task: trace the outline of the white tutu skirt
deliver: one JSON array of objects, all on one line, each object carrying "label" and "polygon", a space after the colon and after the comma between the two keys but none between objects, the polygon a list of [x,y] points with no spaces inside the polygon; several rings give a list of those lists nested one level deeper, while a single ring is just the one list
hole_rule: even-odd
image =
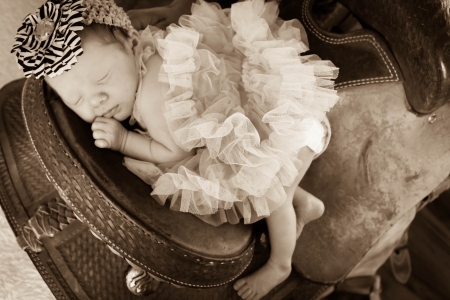
[{"label": "white tutu skirt", "polygon": [[[234,4],[231,9],[222,10],[218,4],[200,1],[192,6],[192,15],[181,16],[179,26],[172,24],[165,32],[152,29],[141,35],[148,45],[155,47],[164,60],[158,80],[169,85],[169,90],[165,97],[165,117],[173,138],[180,147],[187,151],[196,149],[196,154],[177,163],[156,165],[126,157],[124,163],[127,168],[153,187],[152,196],[163,205],[170,200],[170,209],[195,214],[206,222],[216,226],[225,222],[236,223],[243,219],[245,223],[251,223],[267,216],[282,205],[286,198],[284,187],[291,185],[298,174],[299,161],[296,156],[300,148],[307,146],[320,153],[325,133],[320,122],[327,122],[325,113],[339,100],[331,80],[336,78],[338,71],[331,62],[321,60],[316,56],[298,56],[309,49],[300,37],[306,36],[298,20],[284,21],[278,18],[278,8],[275,2],[266,3],[262,0],[253,0]],[[135,118],[139,121],[139,115],[146,112],[136,112]]]}]

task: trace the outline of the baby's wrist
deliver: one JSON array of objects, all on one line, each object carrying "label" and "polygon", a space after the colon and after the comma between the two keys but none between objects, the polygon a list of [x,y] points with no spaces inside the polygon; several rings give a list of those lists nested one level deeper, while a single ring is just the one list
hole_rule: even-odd
[{"label": "baby's wrist", "polygon": [[122,135],[121,144],[120,142],[120,147],[119,151],[122,153],[126,152],[125,151],[127,141],[129,132],[128,130],[124,129],[124,134]]}]

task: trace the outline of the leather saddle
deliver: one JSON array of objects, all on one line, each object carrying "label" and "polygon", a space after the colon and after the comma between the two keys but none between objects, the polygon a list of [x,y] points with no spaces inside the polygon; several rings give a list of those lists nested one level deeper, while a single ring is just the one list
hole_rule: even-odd
[{"label": "leather saddle", "polygon": [[[12,82],[0,91],[1,170],[0,201],[19,243],[28,253],[57,299],[133,299],[147,289],[158,299],[239,299],[231,287],[235,279],[258,268],[268,259],[270,247],[263,221],[251,226],[241,224],[213,227],[188,214],[175,212],[158,204],[150,198],[151,188],[122,166],[122,156],[115,152],[96,148],[93,143],[90,127],[65,106],[56,95],[47,90],[42,80],[29,79]],[[293,261],[294,273],[265,298],[293,299],[315,299],[329,286],[344,279],[384,233],[403,215],[429,194],[448,174],[450,169],[449,106],[445,105],[448,93],[445,69],[448,63],[444,55],[418,60],[413,45],[421,45],[423,53],[445,53],[448,37],[443,42],[440,35],[448,29],[441,26],[440,33],[417,25],[402,28],[402,21],[415,14],[424,14],[414,1],[376,2],[344,0],[340,1],[360,19],[364,26],[361,30],[338,34],[321,29],[314,16],[315,2],[311,0],[280,2],[280,16],[285,19],[298,18],[306,29],[311,51],[324,59],[331,59],[341,70],[335,87],[340,89],[341,101],[329,114],[333,135],[327,151],[315,161],[301,183],[302,187],[324,201],[327,210],[323,217],[307,225],[298,242]],[[430,26],[439,26],[449,18],[443,12],[443,1],[429,0]],[[125,279],[129,264],[136,273],[128,272],[128,292]],[[415,32],[406,38],[403,33],[406,29]],[[398,18],[392,16],[390,8],[395,9]],[[426,42],[435,37],[435,44]]]}]

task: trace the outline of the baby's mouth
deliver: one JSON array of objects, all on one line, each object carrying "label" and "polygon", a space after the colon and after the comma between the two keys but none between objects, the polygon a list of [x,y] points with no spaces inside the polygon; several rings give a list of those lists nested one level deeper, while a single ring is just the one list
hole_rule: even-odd
[{"label": "baby's mouth", "polygon": [[102,116],[106,118],[110,118],[113,117],[117,110],[118,106],[117,104],[116,106],[115,106],[104,113]]}]

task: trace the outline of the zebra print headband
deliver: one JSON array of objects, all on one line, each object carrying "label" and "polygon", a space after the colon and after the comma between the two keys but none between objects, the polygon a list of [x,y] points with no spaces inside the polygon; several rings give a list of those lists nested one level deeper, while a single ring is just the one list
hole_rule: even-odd
[{"label": "zebra print headband", "polygon": [[117,7],[113,0],[49,0],[34,13],[26,16],[17,32],[14,44],[11,53],[15,54],[17,62],[27,78],[33,75],[38,79],[44,76],[54,77],[61,74],[65,71],[70,70],[72,65],[77,62],[77,57],[83,53],[81,46],[81,40],[76,32],[93,22],[121,27],[128,30],[132,28],[130,20],[122,8]]}]

